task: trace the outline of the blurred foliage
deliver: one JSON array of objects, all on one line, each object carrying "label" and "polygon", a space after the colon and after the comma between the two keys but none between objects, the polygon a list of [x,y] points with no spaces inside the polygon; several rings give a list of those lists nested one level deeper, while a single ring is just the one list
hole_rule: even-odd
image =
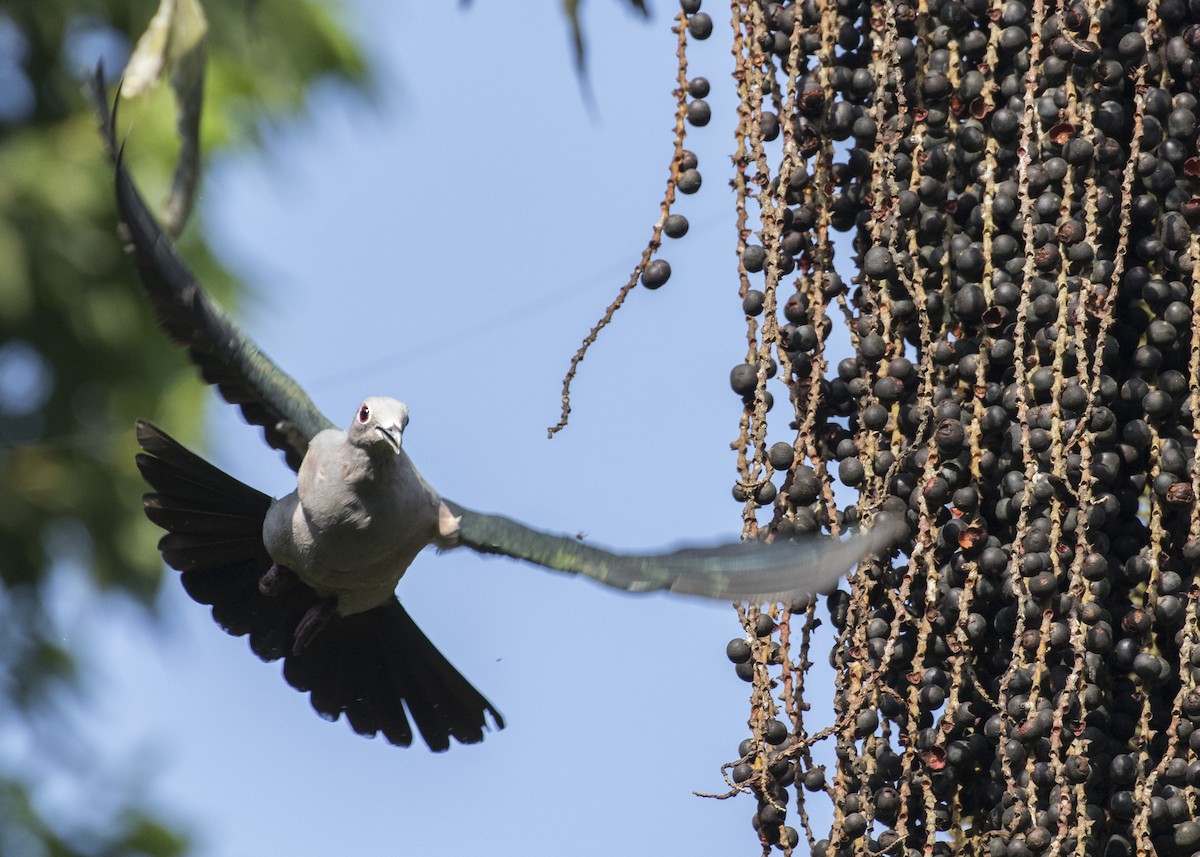
[{"label": "blurred foliage", "polygon": [[176,125],[180,149],[170,194],[163,207],[161,219],[168,234],[177,239],[186,224],[195,201],[200,171],[199,129],[203,106],[203,87],[206,62],[207,21],[200,0],[160,0],[160,5],[126,62],[121,89],[126,98],[136,98],[166,77],[175,96],[177,118]]},{"label": "blurred foliage", "polygon": [[[111,170],[80,88],[100,58],[115,77],[156,10],[154,0],[17,0],[0,7],[0,353],[0,724],[26,756],[0,751],[0,855],[172,855],[186,852],[186,843],[130,799],[108,819],[83,823],[39,807],[40,784],[84,767],[88,754],[45,753],[37,742],[55,731],[46,725],[69,715],[68,701],[81,673],[67,641],[77,637],[56,624],[51,582],[63,568],[85,569],[93,585],[89,597],[98,601],[114,591],[150,605],[162,578],[154,530],[142,516],[132,425],[136,416],[168,419],[176,429],[200,425],[201,387],[184,358],[155,328],[116,236]],[[204,153],[254,140],[260,124],[301,109],[308,87],[326,75],[363,88],[364,61],[328,6],[305,0],[208,0],[208,66],[201,148]],[[166,86],[133,101],[123,99],[118,127],[130,135],[130,165],[154,201],[165,198],[179,145],[174,136],[175,110]],[[180,243],[197,274],[230,301],[230,281],[193,228]]]},{"label": "blurred foliage", "polygon": [[[586,71],[586,37],[585,28],[581,16],[583,0],[560,0],[562,12],[569,26],[577,72],[582,76]],[[649,18],[651,14],[651,9],[644,0],[615,0],[620,5],[625,6],[645,19]],[[461,0],[462,6],[469,6],[474,0]]]},{"label": "blurred foliage", "polygon": [[[584,28],[580,15],[583,0],[563,0],[563,12],[567,19],[570,27],[577,69],[582,74],[586,68],[586,44]],[[644,18],[649,17],[650,12],[644,0],[623,0],[624,4]]]}]

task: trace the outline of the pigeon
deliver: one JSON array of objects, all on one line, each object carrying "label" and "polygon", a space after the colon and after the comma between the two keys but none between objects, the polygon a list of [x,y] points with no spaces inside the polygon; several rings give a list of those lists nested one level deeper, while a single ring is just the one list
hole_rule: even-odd
[{"label": "pigeon", "polygon": [[143,498],[147,517],[167,531],[158,544],[166,564],[178,570],[189,597],[212,608],[213,619],[229,634],[248,636],[252,652],[265,661],[283,660],[283,676],[294,688],[307,693],[316,712],[333,721],[344,715],[354,731],[409,747],[416,731],[433,752],[481,741],[486,729],[504,727],[502,715],[430,642],[394,595],[397,582],[424,547],[469,548],[484,555],[502,555],[561,572],[580,575],[628,592],[665,591],[727,601],[775,602],[829,589],[867,554],[878,554],[896,542],[900,529],[886,520],[848,539],[812,535],[793,543],[741,542],[653,554],[622,554],[526,526],[504,516],[476,512],[441,496],[423,479],[402,447],[409,409],[391,397],[365,397],[345,430],[335,428],[292,377],[271,361],[203,289],[145,204],[124,165],[100,71],[90,87],[114,168],[116,201],[122,229],[156,320],[171,340],[184,347],[204,378],[280,451],[297,475],[296,491],[275,500],[218,469],[145,420],[137,421],[138,466],[153,490]]},{"label": "pigeon", "polygon": [[[367,423],[355,418],[357,446],[346,433],[330,428],[316,435],[301,465],[296,491],[276,501],[219,470],[143,419],[135,425],[141,452],[136,463],[154,491],[143,498],[147,517],[168,531],[158,545],[167,564],[179,570],[184,588],[195,601],[212,606],[213,619],[230,634],[249,636],[252,652],[265,661],[284,659],[284,678],[295,688],[309,693],[314,710],[331,721],[344,714],[354,731],[370,737],[380,733],[393,745],[409,746],[414,738],[409,716],[432,751],[448,750],[451,738],[464,744],[482,741],[488,715],[496,728],[503,728],[503,717],[429,641],[394,595],[395,584],[420,549],[433,540],[448,543],[458,523],[417,472],[393,435],[384,440],[378,417],[404,411],[393,399],[384,407],[371,398],[359,410],[370,409]],[[329,472],[343,464],[358,468],[351,480]]]}]

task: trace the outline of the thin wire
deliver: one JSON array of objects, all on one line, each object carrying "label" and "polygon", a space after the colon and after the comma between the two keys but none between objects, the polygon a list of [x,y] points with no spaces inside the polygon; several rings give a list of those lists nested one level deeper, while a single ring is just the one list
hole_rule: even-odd
[{"label": "thin wire", "polygon": [[[538,315],[565,302],[568,298],[586,292],[591,286],[606,283],[628,269],[628,262],[616,262],[606,268],[570,282],[554,290],[538,295],[498,316],[491,317],[460,329],[461,334],[493,332],[504,329],[513,321]],[[394,369],[412,360],[455,347],[455,343],[442,335],[435,335],[419,343],[370,361],[319,376],[308,383],[313,389],[358,378],[365,374],[384,369]],[[700,220],[700,225],[690,230],[688,234],[702,234],[713,231],[724,220],[725,212],[716,212]]]}]

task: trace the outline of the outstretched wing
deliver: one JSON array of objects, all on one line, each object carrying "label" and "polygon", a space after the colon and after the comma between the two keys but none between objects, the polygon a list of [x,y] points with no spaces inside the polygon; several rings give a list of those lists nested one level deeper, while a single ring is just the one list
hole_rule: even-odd
[{"label": "outstretched wing", "polygon": [[239,406],[247,422],[262,427],[269,446],[284,451],[289,465],[297,470],[312,436],[332,425],[293,378],[267,357],[206,292],[180,257],[143,200],[123,164],[123,149],[117,146],[115,134],[116,107],[109,108],[102,71],[98,69],[90,83],[92,100],[101,121],[101,129],[115,168],[115,186],[118,211],[144,287],[158,323],[175,343],[184,346],[206,382],[216,386],[226,401]]},{"label": "outstretched wing", "polygon": [[[630,593],[663,590],[724,600],[774,601],[828,588],[866,554],[887,547],[892,537],[883,528],[846,540],[815,536],[795,544],[736,543],[712,549],[688,549],[657,555],[623,555],[584,545],[571,538],[542,532],[501,516],[479,513],[446,500],[453,512],[461,517],[460,544],[485,554],[504,555],[563,572],[583,575]],[[207,383],[216,385],[226,400],[239,406],[248,422],[261,427],[270,446],[284,451],[289,465],[297,470],[313,435],[332,425],[293,378],[272,362],[206,292],[180,257],[143,200],[123,164],[115,136],[115,110],[109,110],[102,73],[98,70],[91,83],[91,93],[114,164],[118,210],[142,281],[158,322],[174,341],[185,347]]]},{"label": "outstretched wing", "polygon": [[535,530],[503,516],[474,513],[446,499],[451,510],[462,518],[459,542],[481,553],[509,556],[565,573],[584,575],[606,585],[632,592],[666,591],[729,601],[787,601],[801,594],[827,591],[867,554],[881,552],[893,545],[899,531],[887,521],[882,521],[870,531],[844,539],[813,535],[791,543],[735,542],[711,548],[688,548],[660,554],[620,554],[584,544],[576,539]]}]

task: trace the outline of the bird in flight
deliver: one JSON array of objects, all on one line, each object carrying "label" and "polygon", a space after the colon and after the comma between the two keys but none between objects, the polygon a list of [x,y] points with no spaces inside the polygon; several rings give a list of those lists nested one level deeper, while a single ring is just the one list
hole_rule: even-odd
[{"label": "bird in flight", "polygon": [[609,552],[570,536],[549,534],[498,515],[478,513],[439,495],[419,474],[402,445],[409,412],[403,403],[387,397],[366,397],[344,430],[334,427],[296,382],[271,361],[203,289],[150,212],[123,164],[101,73],[92,80],[92,95],[114,166],[117,207],[124,234],[157,321],[171,339],[185,348],[203,377],[280,451],[297,475],[296,491],[275,500],[216,468],[147,421],[137,421],[138,466],[153,490],[143,498],[147,517],[166,531],[158,547],[192,599],[211,606],[214,620],[231,635],[248,635],[252,651],[264,661],[283,660],[283,676],[294,688],[309,693],[314,709],[330,721],[344,715],[355,732],[408,747],[417,731],[432,750],[481,741],[488,725],[503,729],[503,716],[430,642],[397,599],[394,587],[418,554],[428,544],[514,558],[632,592],[667,591],[728,601],[774,602],[829,588],[865,555],[890,547],[898,532],[884,523],[848,539],[811,536],[794,543],[747,542],[642,555]]}]

